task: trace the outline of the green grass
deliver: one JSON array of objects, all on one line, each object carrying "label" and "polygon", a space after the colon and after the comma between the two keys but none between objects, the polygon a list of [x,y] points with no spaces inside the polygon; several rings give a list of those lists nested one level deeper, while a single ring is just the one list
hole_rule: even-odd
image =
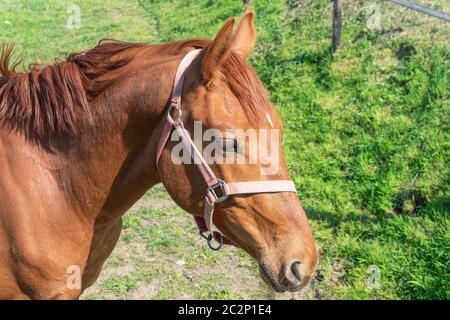
[{"label": "green grass", "polygon": [[[382,299],[450,299],[450,172],[449,33],[448,24],[383,1],[374,1],[382,12],[381,29],[369,31],[366,23],[371,15],[366,1],[344,1],[344,23],[341,48],[333,58],[330,53],[331,9],[329,0],[282,1],[256,0],[252,4],[257,14],[258,42],[250,61],[262,79],[274,104],[282,115],[285,127],[284,146],[291,175],[299,190],[299,196],[308,214],[321,250],[320,269],[307,298]],[[131,261],[133,265],[129,273],[109,277],[100,283],[97,290],[85,298],[132,298],[143,284],[157,289],[148,297],[161,299],[187,296],[197,298],[275,298],[272,292],[258,280],[254,263],[241,252],[230,248],[216,254],[206,249],[189,217],[173,206],[157,209],[142,209],[126,215],[120,250],[129,250],[126,260],[119,253],[108,261],[104,271],[126,267]],[[67,30],[64,26],[68,16],[66,9],[70,1],[3,1],[0,5],[0,41],[15,42],[26,63],[37,61],[48,62],[69,52],[87,49],[103,38],[153,43],[195,37],[212,37],[228,16],[239,16],[243,10],[242,1],[234,0],[165,1],[161,0],[81,2],[82,26],[80,30]],[[367,285],[372,265],[380,269],[380,287],[372,289]],[[167,200],[167,194],[159,188],[149,192],[145,199]],[[449,12],[448,1],[420,1]],[[185,266],[176,265],[177,260],[184,260]],[[229,263],[234,270],[223,269]],[[235,278],[242,280],[238,288]]]},{"label": "green grass", "polygon": [[[84,0],[80,1],[64,0],[60,1],[52,0],[24,0],[20,1],[10,0],[1,0],[0,5],[0,41],[5,42],[15,42],[17,49],[17,53],[24,57],[24,63],[47,63],[52,62],[53,58],[64,58],[67,54],[84,50],[93,47],[103,38],[112,38],[135,42],[150,42],[155,29],[154,24],[148,19],[144,10],[135,1],[124,1],[108,0],[104,1]],[[66,26],[72,13],[67,11],[70,5],[77,5],[80,10],[81,24],[79,29],[68,29]]]}]

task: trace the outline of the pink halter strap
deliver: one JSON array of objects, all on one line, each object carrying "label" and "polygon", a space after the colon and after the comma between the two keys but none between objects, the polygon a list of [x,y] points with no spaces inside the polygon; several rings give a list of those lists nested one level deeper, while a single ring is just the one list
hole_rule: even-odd
[{"label": "pink halter strap", "polygon": [[[287,192],[297,192],[293,182],[288,180],[255,181],[247,182],[237,182],[227,183],[217,177],[212,170],[192,140],[189,133],[185,128],[182,119],[181,101],[182,97],[183,87],[187,69],[202,49],[196,49],[188,53],[182,60],[178,68],[174,81],[170,105],[166,113],[165,121],[157,148],[156,161],[157,167],[161,155],[170,137],[173,130],[177,132],[185,148],[184,150],[189,150],[191,158],[193,159],[205,181],[207,187],[204,205],[204,213],[203,217],[194,217],[200,230],[200,234],[207,238],[209,247],[214,250],[218,250],[224,243],[228,242],[213,222],[213,216],[215,204],[225,201],[230,196],[235,195],[264,193]],[[216,248],[212,244],[213,238],[220,243]],[[206,231],[210,232],[208,236],[204,236]],[[172,116],[173,112],[176,115],[175,120]]]}]

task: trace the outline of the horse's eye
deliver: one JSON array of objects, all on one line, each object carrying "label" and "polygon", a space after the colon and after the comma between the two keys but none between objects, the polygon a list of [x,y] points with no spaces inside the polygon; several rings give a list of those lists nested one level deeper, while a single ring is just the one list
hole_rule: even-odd
[{"label": "horse's eye", "polygon": [[236,153],[240,152],[240,149],[238,141],[236,139],[228,138],[223,140],[224,151],[227,152],[236,152]]}]

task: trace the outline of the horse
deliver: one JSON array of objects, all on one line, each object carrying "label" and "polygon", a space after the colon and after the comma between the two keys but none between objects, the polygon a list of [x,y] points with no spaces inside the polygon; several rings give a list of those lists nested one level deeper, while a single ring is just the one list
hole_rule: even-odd
[{"label": "horse", "polygon": [[[17,72],[15,66],[10,67],[11,46],[4,46],[0,59],[0,265],[0,299],[76,299],[96,281],[106,260],[113,250],[120,235],[124,213],[154,185],[162,183],[174,202],[185,211],[201,221],[208,210],[205,195],[224,192],[207,183],[194,163],[176,163],[171,155],[177,144],[172,138],[161,143],[161,136],[165,130],[174,87],[173,81],[182,60],[189,52],[198,51],[183,71],[182,101],[177,120],[190,135],[194,131],[194,122],[200,121],[204,127],[224,132],[229,128],[255,129],[264,128],[282,130],[282,121],[269,99],[259,78],[247,62],[256,40],[254,14],[250,11],[237,23],[230,17],[212,40],[194,39],[155,44],[131,43],[107,40],[84,52],[71,54],[67,58],[42,67],[34,66],[25,72]],[[208,243],[213,239],[231,244],[244,250],[257,261],[262,279],[277,292],[298,291],[309,283],[314,274],[318,260],[318,249],[305,213],[296,193],[289,188],[272,187],[268,192],[257,190],[224,198],[220,193],[213,201],[215,215],[210,217],[217,232],[210,233]],[[275,152],[280,160],[277,170],[270,175],[261,173],[262,163],[214,163],[207,167],[220,181],[261,182],[268,188],[274,179],[290,181],[280,142]],[[237,148],[226,147],[225,153],[238,153]],[[234,137],[231,146],[242,143]]]}]

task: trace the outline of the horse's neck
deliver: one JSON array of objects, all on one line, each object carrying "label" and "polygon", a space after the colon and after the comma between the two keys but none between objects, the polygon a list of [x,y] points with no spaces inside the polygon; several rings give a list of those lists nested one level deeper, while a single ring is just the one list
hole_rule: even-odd
[{"label": "horse's neck", "polygon": [[161,181],[155,165],[156,153],[156,148],[159,138],[161,123],[161,117],[170,95],[173,75],[177,64],[176,63],[154,64],[150,67],[140,69],[139,76],[135,75],[127,78],[104,95],[108,99],[103,99],[96,108],[106,108],[112,112],[106,116],[106,122],[98,125],[101,129],[95,128],[84,134],[78,150],[72,155],[72,178],[80,184],[75,188],[81,207],[90,203],[90,207],[84,208],[87,214],[96,215],[102,219],[107,220],[118,218],[151,187]]}]

